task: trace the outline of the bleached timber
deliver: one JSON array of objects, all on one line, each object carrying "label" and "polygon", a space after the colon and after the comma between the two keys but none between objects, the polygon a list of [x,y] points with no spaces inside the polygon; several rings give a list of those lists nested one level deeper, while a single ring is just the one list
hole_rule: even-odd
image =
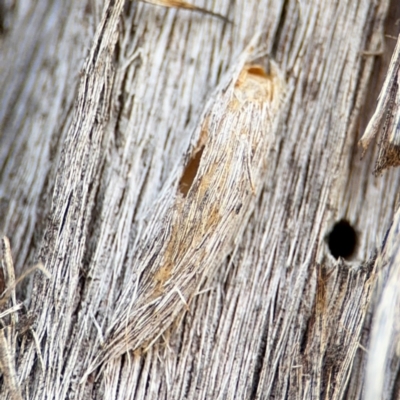
[{"label": "bleached timber", "polygon": [[[389,1],[320,2],[247,0],[197,1],[196,5],[228,17],[232,24],[199,13],[125,1],[44,1],[5,2],[0,41],[0,231],[10,237],[17,277],[23,267],[42,261],[51,278],[36,272],[30,285],[22,285],[16,293],[18,302],[25,297],[27,310],[36,316],[33,324],[44,365],[39,362],[37,345],[28,332],[19,336],[15,364],[22,397],[31,399],[98,398],[142,399],[363,398],[367,373],[382,378],[374,390],[396,399],[396,352],[388,351],[379,371],[367,368],[370,334],[379,335],[372,323],[380,308],[371,306],[377,287],[379,269],[374,262],[395,213],[400,182],[397,168],[375,178],[372,174],[377,149],[373,146],[361,161],[357,144],[381,88],[371,91],[377,73],[385,74],[385,61],[378,72],[374,67],[378,58],[389,61],[392,52],[382,45],[385,29],[393,26],[400,7],[394,3],[389,14]],[[284,74],[289,94],[282,113],[278,139],[265,155],[268,164],[258,202],[234,248],[193,298],[188,311],[149,348],[128,353],[105,364],[103,368],[82,379],[113,319],[123,286],[134,280],[137,249],[162,190],[176,164],[188,148],[191,135],[211,94],[254,36],[261,29],[260,55],[272,57]],[[325,239],[334,222],[345,217],[358,230],[358,248],[351,262],[331,258]]]},{"label": "bleached timber", "polygon": [[379,146],[380,148],[378,158],[376,162],[375,172],[378,173],[389,167],[400,165],[400,33],[397,41],[382,89],[379,95],[379,100],[375,111],[360,141],[360,143],[365,150],[379,131]]}]

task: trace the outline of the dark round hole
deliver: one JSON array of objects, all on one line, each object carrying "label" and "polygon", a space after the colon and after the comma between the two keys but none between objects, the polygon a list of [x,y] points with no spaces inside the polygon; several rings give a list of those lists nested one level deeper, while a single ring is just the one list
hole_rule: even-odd
[{"label": "dark round hole", "polygon": [[351,257],[355,250],[357,243],[357,237],[356,232],[349,222],[345,220],[341,220],[334,225],[332,230],[328,236],[328,243],[329,249],[333,257],[337,259],[341,257],[346,259]]}]

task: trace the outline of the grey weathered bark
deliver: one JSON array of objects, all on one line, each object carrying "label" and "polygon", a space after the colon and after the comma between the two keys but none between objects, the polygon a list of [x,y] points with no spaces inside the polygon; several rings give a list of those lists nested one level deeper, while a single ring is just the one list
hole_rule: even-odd
[{"label": "grey weathered bark", "polygon": [[[122,0],[94,1],[2,1],[0,20],[0,100],[0,231],[10,237],[17,275],[40,259],[51,277],[35,271],[30,283],[17,286],[17,302],[25,301],[27,311],[14,307],[21,319],[26,314],[37,339],[29,329],[14,325],[16,378],[22,398],[136,398],[229,398],[352,398],[398,398],[398,277],[398,216],[395,216],[399,183],[397,168],[375,178],[372,174],[377,151],[373,145],[361,161],[357,143],[371,115],[395,42],[384,34],[398,35],[399,2],[363,0],[351,1],[308,2],[271,0],[199,1],[195,4],[228,17],[233,23],[199,13]],[[105,363],[88,375],[92,364],[109,338],[109,328],[120,311],[119,296],[136,285],[140,290],[140,253],[154,215],[179,163],[191,147],[190,142],[205,105],[221,80],[229,79],[229,68],[235,64],[255,33],[261,31],[258,61],[267,67],[265,55],[274,59],[285,77],[285,96],[270,146],[265,150],[259,197],[253,197],[253,212],[238,230],[228,258],[210,265],[199,289],[189,295],[188,312],[181,312],[171,325],[155,324],[154,340],[145,341],[128,352]],[[326,238],[335,222],[345,218],[356,230],[359,245],[347,261],[331,257]],[[2,320],[0,351],[10,333],[11,318]],[[7,377],[0,396],[18,397]]]}]

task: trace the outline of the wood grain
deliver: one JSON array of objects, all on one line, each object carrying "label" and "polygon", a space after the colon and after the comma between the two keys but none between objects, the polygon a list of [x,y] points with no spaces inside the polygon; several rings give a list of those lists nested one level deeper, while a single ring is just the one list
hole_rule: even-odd
[{"label": "wood grain", "polygon": [[[16,296],[36,318],[34,325],[44,369],[38,361],[37,343],[29,334],[21,334],[15,361],[22,397],[32,399],[96,398],[115,399],[174,399],[363,398],[366,389],[367,351],[378,339],[369,338],[378,310],[371,306],[380,270],[374,263],[395,213],[400,182],[396,168],[378,178],[372,175],[377,150],[371,148],[361,161],[358,143],[380,89],[369,92],[378,74],[388,69],[375,54],[381,48],[390,1],[373,2],[369,0],[321,2],[250,0],[195,1],[193,5],[230,18],[232,24],[188,10],[164,8],[125,0],[55,2],[45,0],[38,2],[17,2],[7,10],[7,27],[0,39],[0,230],[10,238],[18,276],[24,267],[41,260],[52,279],[35,274],[30,285],[21,285]],[[121,292],[138,278],[137,257],[139,245],[151,239],[145,236],[174,168],[190,146],[192,134],[210,97],[258,30],[262,32],[255,64],[266,56],[276,62],[287,83],[287,95],[276,132],[280,133],[264,155],[267,165],[254,210],[235,239],[235,244],[192,298],[189,309],[150,348],[124,354],[82,380],[89,364],[95,359],[118,310]],[[356,230],[359,245],[349,260],[333,259],[325,240],[335,222],[345,218]],[[398,396],[394,372],[387,374],[388,365],[396,365],[397,354],[387,351],[379,373],[389,377],[377,390],[388,398]],[[392,18],[400,12],[395,4],[390,14]]]}]

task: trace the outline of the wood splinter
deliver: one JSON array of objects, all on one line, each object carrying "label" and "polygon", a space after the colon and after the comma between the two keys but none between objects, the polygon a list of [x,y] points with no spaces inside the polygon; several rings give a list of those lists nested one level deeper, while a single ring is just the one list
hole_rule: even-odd
[{"label": "wood splinter", "polygon": [[0,371],[2,374],[6,389],[11,400],[22,400],[21,390],[18,381],[18,377],[15,362],[16,349],[17,345],[16,341],[16,337],[28,329],[34,338],[41,364],[43,364],[39,349],[38,342],[36,335],[31,326],[30,318],[23,318],[19,324],[18,313],[23,307],[22,304],[17,304],[15,289],[18,283],[33,271],[40,269],[47,277],[49,274],[42,265],[38,264],[28,270],[20,277],[16,280],[9,239],[4,235],[1,240],[0,275]]},{"label": "wood splinter", "polygon": [[[18,320],[18,314],[10,311],[8,320],[1,318],[0,321],[1,326],[0,331],[0,370],[3,376],[4,381],[10,397],[13,400],[23,400],[18,382],[17,374],[15,364],[15,351],[16,347],[15,338],[15,327]],[[3,311],[4,306],[14,307],[17,305],[15,291],[15,275],[11,252],[10,243],[7,237],[1,237],[1,283],[2,288],[0,298],[0,305]]]},{"label": "wood splinter", "polygon": [[380,174],[383,170],[393,166],[400,166],[400,34],[390,63],[388,72],[378,99],[378,103],[375,111],[359,143],[363,148],[364,153],[371,141],[378,133],[380,133],[378,158],[374,170],[375,174]]},{"label": "wood splinter", "polygon": [[179,0],[140,0],[146,3],[160,6],[170,8],[179,8],[202,13],[218,18],[229,23],[233,23],[227,17],[204,8],[196,6],[187,2]]}]

